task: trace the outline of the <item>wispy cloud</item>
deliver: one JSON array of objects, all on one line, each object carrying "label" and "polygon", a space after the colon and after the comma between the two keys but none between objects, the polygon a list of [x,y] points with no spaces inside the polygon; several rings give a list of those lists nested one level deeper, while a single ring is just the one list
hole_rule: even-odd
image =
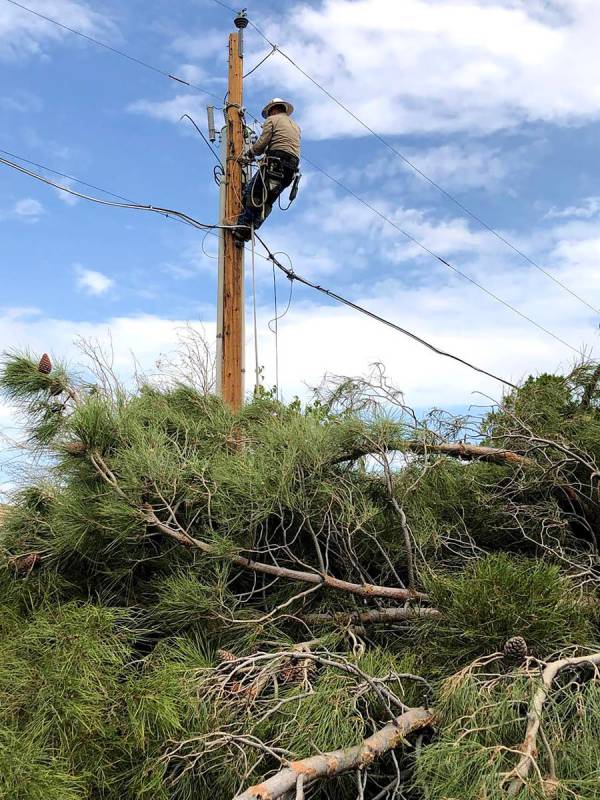
[{"label": "wispy cloud", "polygon": [[31,198],[22,198],[14,203],[12,207],[4,210],[0,210],[0,221],[5,220],[14,220],[29,223],[37,223],[41,217],[46,212],[43,206],[38,200]]},{"label": "wispy cloud", "polygon": [[[563,0],[560,14],[550,13],[548,4],[507,2],[500,0],[404,0],[401,4],[382,0],[326,0],[316,6],[296,5],[290,14],[262,24],[267,34],[379,132],[387,134],[463,131],[479,133],[499,130],[535,120],[561,124],[600,118],[600,62],[596,56],[600,14],[600,4],[591,0]],[[254,81],[267,87],[282,86],[294,97],[305,132],[319,138],[366,135],[364,128],[332,103],[281,57],[270,59],[256,75]],[[382,75],[397,76],[397,80],[382,80]]]},{"label": "wispy cloud", "polygon": [[78,288],[90,295],[100,296],[104,294],[115,285],[114,280],[103,274],[97,271],[84,268],[80,265],[76,265],[77,281]]},{"label": "wispy cloud", "polygon": [[588,219],[594,218],[600,214],[600,197],[596,196],[586,198],[579,206],[570,206],[563,209],[552,208],[545,216],[549,219],[565,219],[569,218]]},{"label": "wispy cloud", "polygon": [[[30,57],[46,55],[47,46],[73,35],[17,7],[4,3],[0,5],[0,60],[15,61],[22,61]],[[89,5],[71,0],[45,0],[34,4],[36,10],[45,15],[59,20],[64,24],[79,30],[89,35],[94,34],[111,37],[115,35],[116,29],[113,23],[104,15],[92,9]]]}]

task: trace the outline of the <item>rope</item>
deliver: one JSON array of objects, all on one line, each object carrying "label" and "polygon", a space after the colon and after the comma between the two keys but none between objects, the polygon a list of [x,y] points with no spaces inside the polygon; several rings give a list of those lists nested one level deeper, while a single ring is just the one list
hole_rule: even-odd
[{"label": "rope", "polygon": [[275,337],[275,378],[276,396],[278,400],[280,399],[279,386],[279,358],[278,335],[278,313],[277,298],[276,275],[275,270],[276,262],[272,259],[273,275],[274,305],[275,318],[274,316],[274,329],[272,329]]},{"label": "rope", "polygon": [[257,311],[256,290],[255,261],[255,237],[254,224],[251,225],[251,245],[252,284],[253,306],[254,349],[255,359],[255,394],[260,385],[260,371],[259,362],[258,339]]}]

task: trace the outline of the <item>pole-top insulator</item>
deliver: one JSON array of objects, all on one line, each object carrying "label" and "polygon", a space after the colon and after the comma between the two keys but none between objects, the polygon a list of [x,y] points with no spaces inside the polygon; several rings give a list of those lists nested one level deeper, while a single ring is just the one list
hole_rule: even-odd
[{"label": "pole-top insulator", "polygon": [[239,29],[245,29],[248,25],[248,19],[246,13],[246,9],[242,9],[235,18],[234,21],[235,26]]}]

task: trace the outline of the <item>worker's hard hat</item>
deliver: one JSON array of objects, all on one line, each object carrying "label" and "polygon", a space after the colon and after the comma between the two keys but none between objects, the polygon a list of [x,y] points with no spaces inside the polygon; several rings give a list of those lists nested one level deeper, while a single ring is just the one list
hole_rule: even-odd
[{"label": "worker's hard hat", "polygon": [[263,118],[267,118],[269,112],[273,106],[281,105],[281,106],[285,107],[286,112],[288,115],[292,114],[294,110],[294,106],[287,101],[280,98],[272,98],[266,105],[262,110],[262,114]]}]

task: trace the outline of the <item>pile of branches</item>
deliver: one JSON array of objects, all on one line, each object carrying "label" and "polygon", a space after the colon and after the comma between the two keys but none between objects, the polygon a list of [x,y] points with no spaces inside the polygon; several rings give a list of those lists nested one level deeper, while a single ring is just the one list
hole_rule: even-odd
[{"label": "pile of branches", "polygon": [[457,418],[437,411],[418,418],[378,367],[367,380],[336,380],[318,390],[311,405],[285,404],[263,391],[235,415],[207,390],[181,383],[125,390],[98,360],[96,378],[77,378],[49,358],[7,354],[0,379],[6,398],[21,409],[38,476],[16,492],[2,526],[0,578],[0,796],[29,800],[137,799],[174,800],[313,798],[323,800],[418,800],[600,797],[597,741],[600,728],[599,528],[600,367],[580,364],[568,375],[531,378],[487,413]]}]

